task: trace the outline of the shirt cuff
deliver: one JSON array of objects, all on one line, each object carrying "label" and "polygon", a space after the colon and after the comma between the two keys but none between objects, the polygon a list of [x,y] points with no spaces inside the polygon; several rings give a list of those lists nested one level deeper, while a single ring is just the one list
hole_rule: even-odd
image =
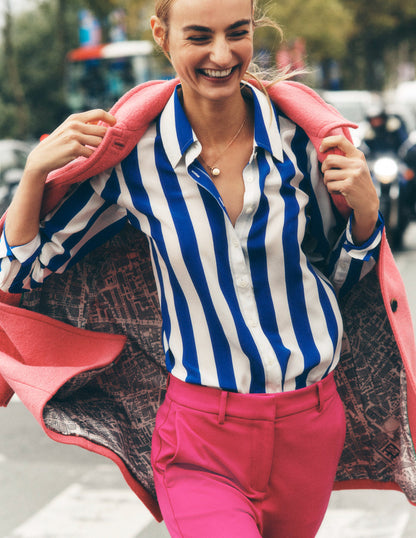
[{"label": "shirt cuff", "polygon": [[32,258],[37,252],[41,245],[41,241],[39,235],[35,236],[35,238],[28,243],[23,245],[13,246],[12,247],[8,244],[5,232],[5,226],[0,239],[0,258],[10,257],[15,259],[22,264]]},{"label": "shirt cuff", "polygon": [[345,249],[352,258],[359,259],[365,261],[371,258],[379,247],[381,240],[384,227],[384,220],[380,213],[373,233],[364,243],[358,245],[354,243],[352,235],[352,217],[351,215],[348,221],[346,231],[346,239],[344,247]]}]

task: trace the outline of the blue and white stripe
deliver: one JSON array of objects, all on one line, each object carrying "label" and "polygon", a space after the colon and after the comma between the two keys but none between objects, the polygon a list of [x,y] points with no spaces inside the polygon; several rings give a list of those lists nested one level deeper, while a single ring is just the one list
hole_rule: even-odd
[{"label": "blue and white stripe", "polygon": [[358,247],[353,244],[349,229],[336,212],[323,184],[315,151],[304,132],[270,105],[266,96],[252,88],[255,117],[255,137],[252,156],[243,173],[245,188],[243,209],[235,224],[231,223],[216,187],[197,159],[202,148],[188,122],[176,90],[160,117],[150,127],[133,152],[117,167],[80,185],[43,223],[40,236],[29,245],[9,249],[4,234],[0,243],[0,286],[13,292],[39,285],[53,271],[60,272],[123,226],[127,220],[149,237],[163,320],[163,342],[168,370],[184,381],[241,392],[278,392],[301,388],[319,380],[335,368],[339,358],[342,335],[342,322],[334,286],[344,292],[373,267],[381,234],[382,222],[367,243]]}]

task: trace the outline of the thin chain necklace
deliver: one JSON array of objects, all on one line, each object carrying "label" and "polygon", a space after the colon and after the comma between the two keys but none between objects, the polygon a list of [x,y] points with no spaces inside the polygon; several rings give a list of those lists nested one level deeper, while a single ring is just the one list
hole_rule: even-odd
[{"label": "thin chain necklace", "polygon": [[238,137],[242,130],[246,122],[246,117],[245,117],[237,132],[233,137],[228,143],[225,148],[216,158],[213,164],[209,165],[202,157],[200,153],[199,158],[202,162],[209,170],[212,176],[216,177],[220,175],[221,171],[219,167],[215,165],[226,152]]}]

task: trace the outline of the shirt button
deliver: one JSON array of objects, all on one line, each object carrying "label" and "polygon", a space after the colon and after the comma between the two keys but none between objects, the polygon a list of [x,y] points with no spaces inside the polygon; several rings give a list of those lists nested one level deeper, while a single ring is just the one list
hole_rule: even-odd
[{"label": "shirt button", "polygon": [[256,320],[252,320],[250,321],[250,325],[253,329],[254,328],[258,327],[258,321]]},{"label": "shirt button", "polygon": [[274,362],[274,360],[272,356],[270,354],[266,359],[266,363],[269,367],[273,366]]},{"label": "shirt button", "polygon": [[247,288],[249,285],[249,283],[247,279],[245,278],[241,278],[237,280],[237,285],[242,288]]},{"label": "shirt button", "polygon": [[252,206],[248,206],[245,211],[247,215],[248,214],[252,214],[254,210],[254,207]]},{"label": "shirt button", "polygon": [[235,247],[239,247],[240,245],[239,240],[237,239],[233,239],[232,244]]},{"label": "shirt button", "polygon": [[247,178],[247,182],[252,183],[254,181],[254,177],[252,175],[248,175]]}]

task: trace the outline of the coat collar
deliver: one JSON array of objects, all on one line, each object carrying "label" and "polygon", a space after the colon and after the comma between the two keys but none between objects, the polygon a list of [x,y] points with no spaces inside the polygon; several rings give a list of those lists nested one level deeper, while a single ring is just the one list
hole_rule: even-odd
[{"label": "coat collar", "polygon": [[[150,81],[133,88],[118,101],[110,111],[117,119],[116,125],[108,130],[98,149],[88,158],[78,158],[62,168],[51,173],[46,183],[42,210],[43,216],[54,208],[66,193],[71,184],[81,182],[117,164],[127,156],[136,145],[152,121],[161,113],[179,82],[178,78],[167,81]],[[356,126],[344,118],[332,107],[323,101],[314,91],[300,83],[289,81],[282,81],[267,87],[270,97],[278,106],[281,111],[304,130],[314,145],[318,153],[318,157],[321,161],[326,157],[318,151],[323,137],[331,134],[343,133],[350,139],[349,128]],[[345,217],[350,211],[343,196],[335,195],[334,202]],[[0,232],[4,224],[5,214],[0,222]],[[259,87],[257,81],[251,81],[254,86]]]}]

